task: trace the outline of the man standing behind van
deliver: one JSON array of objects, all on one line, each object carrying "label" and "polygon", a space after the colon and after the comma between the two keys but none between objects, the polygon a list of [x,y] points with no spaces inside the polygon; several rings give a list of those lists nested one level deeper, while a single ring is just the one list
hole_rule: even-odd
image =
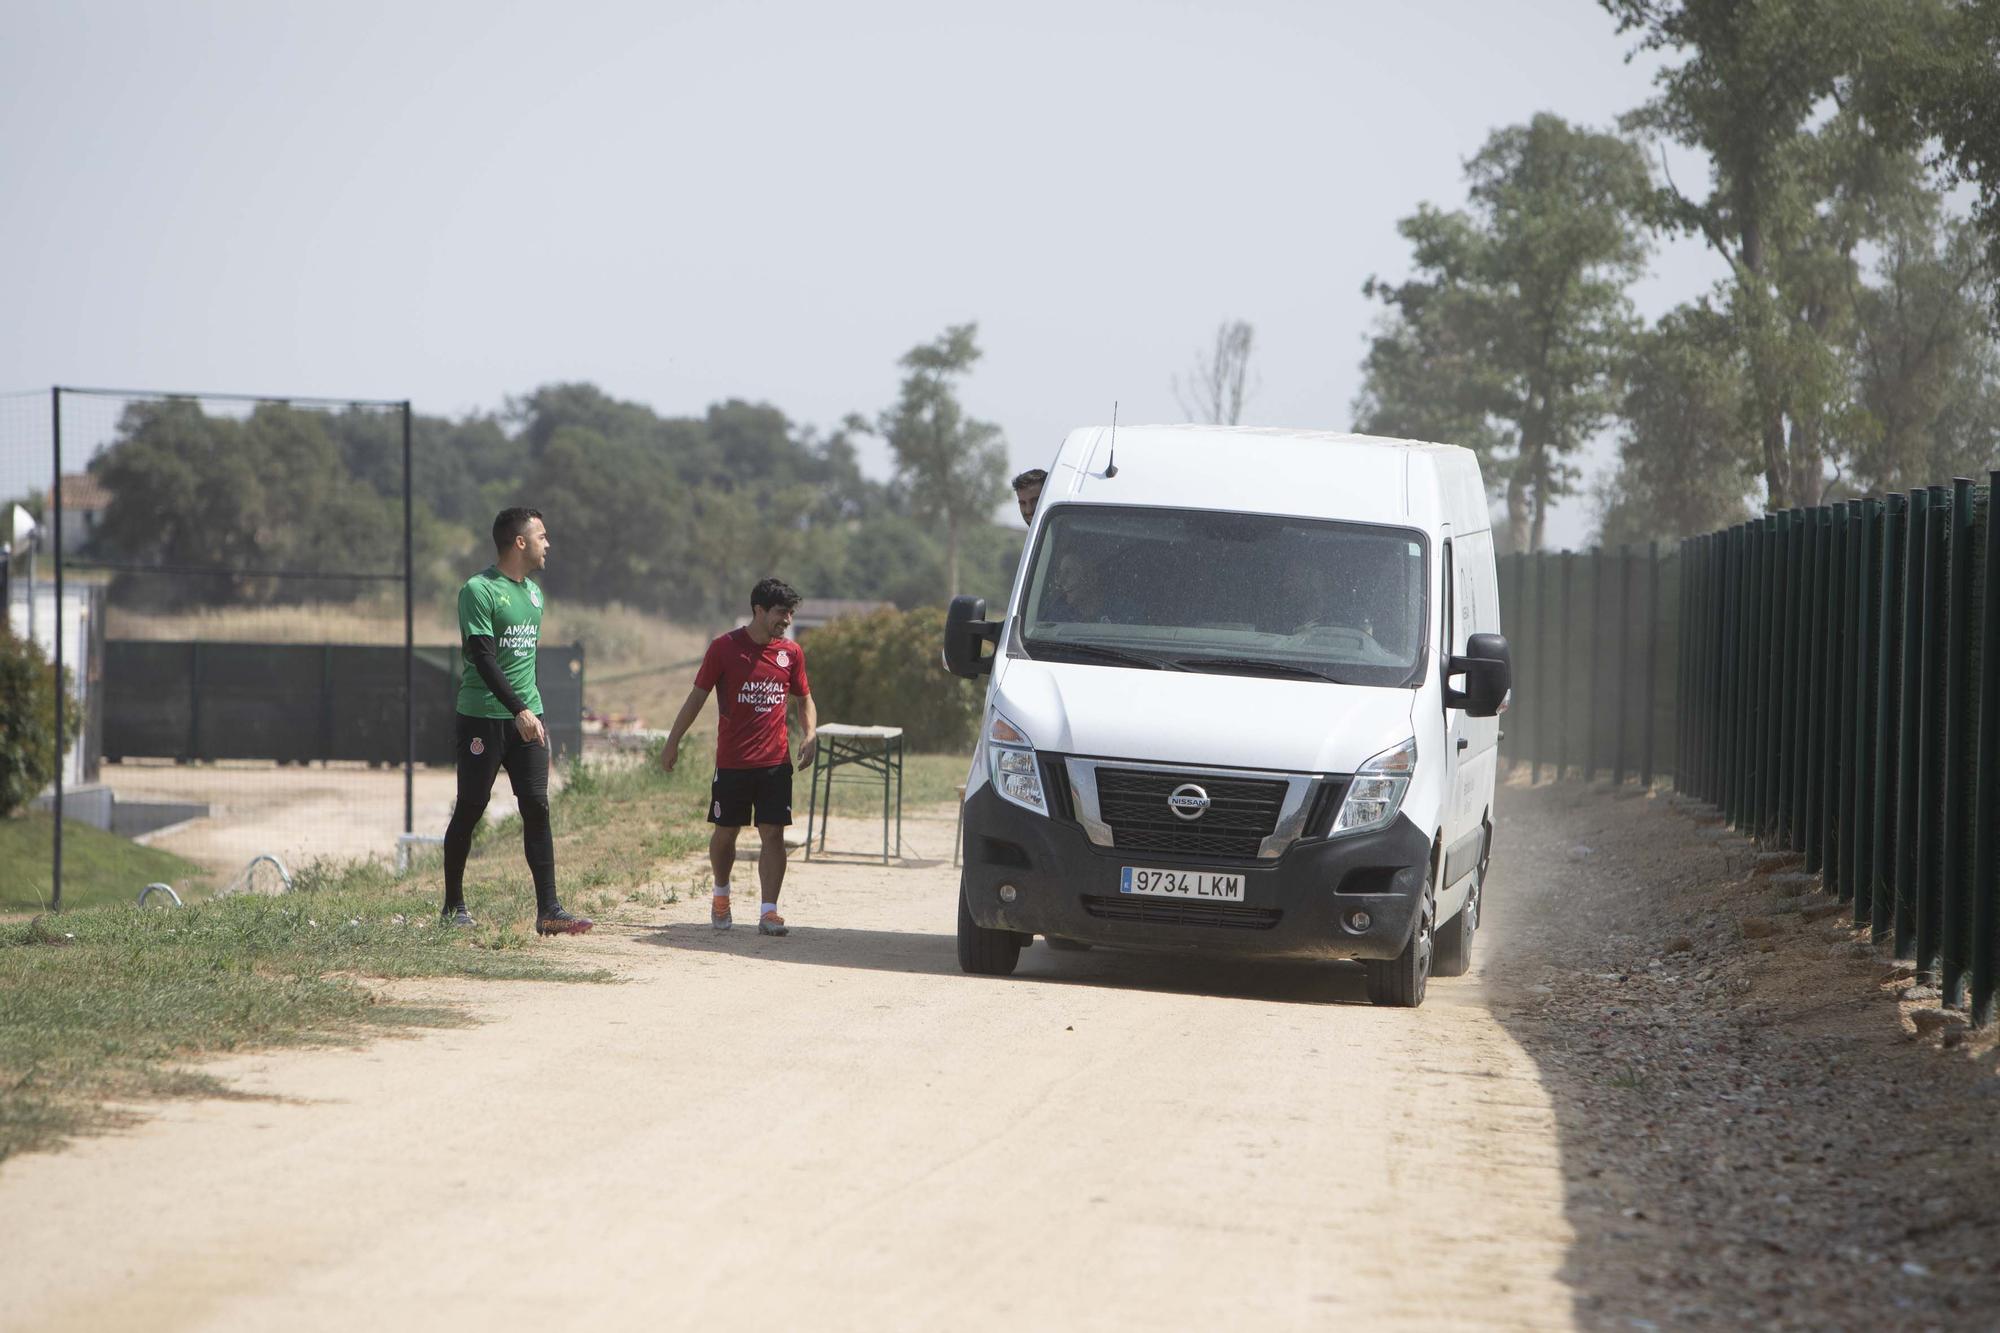
[{"label": "man standing behind van", "polygon": [[779,579],[766,577],[751,592],[751,622],[711,642],[660,756],[664,770],[675,771],[682,737],[697,718],[710,692],[720,685],[717,754],[708,819],[715,826],[709,847],[714,883],[710,922],[717,931],[731,929],[731,878],[739,829],[754,821],[761,839],[758,872],[762,893],[759,933],[784,936],[789,928],[776,910],[785,872],[784,828],[792,822],[792,777],[786,711],[789,696],[804,699],[800,764],[811,763],[817,726],[816,705],[811,697],[803,649],[786,636],[801,594]]},{"label": "man standing behind van", "polygon": [[1047,476],[1046,469],[1036,468],[1025,471],[1014,478],[1011,483],[1023,521],[1031,526]]},{"label": "man standing behind van", "polygon": [[444,840],[445,894],[442,915],[446,925],[474,925],[463,896],[463,874],[475,829],[489,802],[492,784],[502,766],[508,772],[521,816],[525,856],[533,878],[537,903],[536,931],[541,934],[588,932],[593,923],[564,909],[557,899],[548,789],[549,753],[535,669],[544,596],[529,575],[544,568],[550,544],[540,511],[519,507],[502,510],[492,526],[497,561],[463,584],[457,601],[464,660],[456,717],[457,800]]}]

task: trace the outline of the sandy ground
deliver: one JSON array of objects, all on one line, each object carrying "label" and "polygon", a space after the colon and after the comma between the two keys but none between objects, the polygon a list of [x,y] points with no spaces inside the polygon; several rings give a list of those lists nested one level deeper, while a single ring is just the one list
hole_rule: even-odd
[{"label": "sandy ground", "polygon": [[[1014,979],[970,978],[956,969],[949,818],[911,819],[906,841],[929,860],[794,863],[785,899],[790,938],[709,931],[700,901],[544,946],[617,971],[615,985],[423,983],[395,993],[462,1006],[470,1025],[339,1051],[262,1053],[208,1066],[253,1099],[168,1103],[128,1132],[9,1162],[0,1173],[0,1216],[8,1219],[0,1327],[49,1329],[494,1328],[1569,1328],[1573,1304],[1562,1272],[1575,1240],[1566,1211],[1557,1113],[1534,1062],[1491,1012],[1488,976],[1435,982],[1421,1011],[1368,1007],[1357,970],[1029,950]],[[1500,856],[1491,892],[1501,901],[1531,897],[1534,876]]]},{"label": "sandy ground", "polygon": [[[1437,981],[1418,1012],[1369,1008],[1354,970],[1028,950],[1014,979],[966,978],[955,967],[949,817],[911,817],[908,861],[793,861],[787,939],[710,932],[698,901],[542,947],[615,972],[613,985],[404,983],[395,997],[451,1005],[467,1023],[350,1050],[265,1052],[210,1064],[241,1096],[140,1107],[135,1128],[0,1166],[0,1329],[512,1328],[1176,1328],[1993,1329],[2000,1297],[2000,1050],[1991,1031],[1967,1036],[1922,978],[1869,943],[1788,856],[1760,852],[1702,806],[1569,784],[1503,790],[1489,910],[1473,977]],[[866,847],[873,829],[837,827],[836,844]]]}]

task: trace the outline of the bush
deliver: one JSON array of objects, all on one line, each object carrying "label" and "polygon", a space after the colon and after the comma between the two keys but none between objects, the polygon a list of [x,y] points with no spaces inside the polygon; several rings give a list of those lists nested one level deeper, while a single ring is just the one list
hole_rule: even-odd
[{"label": "bush", "polygon": [[808,668],[821,721],[866,725],[902,726],[907,747],[912,751],[961,753],[972,748],[983,698],[983,685],[950,675],[942,665],[944,609],[925,606],[908,612],[889,610],[838,620],[813,632],[806,643]]},{"label": "bush", "polygon": [[[0,818],[9,815],[35,798],[55,778],[58,760],[55,741],[55,678],[53,669],[37,644],[0,630]],[[81,712],[66,688],[63,692],[65,738],[75,739]]]}]

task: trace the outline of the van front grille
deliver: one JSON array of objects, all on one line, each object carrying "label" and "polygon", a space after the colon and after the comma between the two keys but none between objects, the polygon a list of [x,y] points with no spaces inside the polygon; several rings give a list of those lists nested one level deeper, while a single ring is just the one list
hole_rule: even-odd
[{"label": "van front grille", "polygon": [[[1095,770],[1100,819],[1113,833],[1113,845],[1121,851],[1255,860],[1263,842],[1276,828],[1287,792],[1287,783],[1280,779],[1237,778],[1193,772],[1170,772],[1102,767]],[[1200,819],[1186,820],[1172,812],[1167,800],[1174,791],[1190,782],[1205,791],[1211,803]]]}]

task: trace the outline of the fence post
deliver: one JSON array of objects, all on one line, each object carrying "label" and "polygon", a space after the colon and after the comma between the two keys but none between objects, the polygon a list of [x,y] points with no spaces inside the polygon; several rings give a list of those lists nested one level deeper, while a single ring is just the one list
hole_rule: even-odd
[{"label": "fence post", "polygon": [[1788,709],[1791,742],[1787,761],[1791,776],[1791,805],[1789,813],[1789,848],[1799,852],[1805,851],[1809,788],[1809,674],[1811,666],[1813,611],[1817,588],[1812,556],[1814,551],[1814,510],[1799,508],[1794,510],[1792,561],[1795,569],[1796,604],[1791,610],[1793,642],[1793,671],[1790,677],[1794,694]]},{"label": "fence post", "polygon": [[1877,620],[1876,716],[1874,764],[1878,770],[1873,788],[1869,920],[1872,940],[1880,944],[1888,935],[1894,900],[1890,882],[1895,859],[1895,822],[1899,784],[1901,634],[1903,607],[1905,497],[1892,493],[1885,500],[1880,547],[1880,602]]},{"label": "fence post", "polygon": [[[1534,715],[1534,748],[1531,772],[1531,783],[1539,785],[1547,744],[1549,713],[1547,702],[1548,691],[1546,613],[1547,591],[1547,561],[1538,553],[1528,557],[1534,568],[1535,601],[1533,658],[1536,671]],[[1527,583],[1523,566],[1523,584]]]},{"label": "fence post", "polygon": [[1659,593],[1660,589],[1660,557],[1658,540],[1649,543],[1647,608],[1648,628],[1644,693],[1644,716],[1642,738],[1641,784],[1643,790],[1650,791],[1654,780],[1654,749],[1656,698],[1656,674],[1660,637]]},{"label": "fence post", "polygon": [[1947,551],[1948,582],[1946,623],[1941,863],[1938,887],[1942,1005],[1958,1006],[1964,998],[1968,904],[1965,879],[1969,858],[1965,817],[1969,792],[1965,764],[1968,717],[1966,694],[1968,671],[1973,482],[1965,477],[1954,479]]},{"label": "fence post", "polygon": [[1981,616],[1981,653],[1978,686],[1978,728],[1973,819],[1973,873],[1970,984],[1972,1022],[1979,1027],[1993,1021],[1996,951],[2000,951],[2000,932],[1996,932],[1996,918],[2000,918],[2000,885],[1996,885],[1995,822],[2000,819],[2000,531],[1996,531],[1996,520],[2000,520],[2000,470],[1989,474],[1985,512],[1985,553]]},{"label": "fence post", "polygon": [[1614,787],[1622,787],[1626,766],[1627,715],[1629,711],[1630,679],[1631,563],[1632,547],[1626,545],[1621,547],[1618,563],[1619,571],[1618,599],[1619,633],[1617,683],[1615,694],[1616,723],[1614,730],[1614,755],[1612,767],[1612,779]]},{"label": "fence post", "polygon": [[1828,575],[1827,637],[1824,647],[1825,690],[1821,723],[1823,729],[1820,838],[1823,892],[1839,894],[1840,858],[1840,781],[1846,766],[1841,747],[1843,735],[1841,701],[1846,679],[1840,649],[1850,634],[1847,578],[1849,522],[1845,504],[1836,502],[1828,506],[1831,529]]},{"label": "fence post", "polygon": [[1782,513],[1768,513],[1763,520],[1766,552],[1766,596],[1761,609],[1762,626],[1761,709],[1757,735],[1761,755],[1759,772],[1760,840],[1767,847],[1777,847],[1782,823],[1783,719],[1787,698],[1783,675],[1785,640],[1783,614],[1787,574],[1785,555],[1786,527]]},{"label": "fence post", "polygon": [[1556,639],[1558,643],[1557,660],[1558,696],[1561,702],[1557,719],[1557,751],[1555,777],[1561,781],[1566,775],[1568,757],[1569,721],[1572,712],[1570,686],[1571,637],[1569,633],[1573,555],[1568,549],[1560,554],[1560,598]]},{"label": "fence post", "polygon": [[1938,841],[1941,830],[1941,751],[1942,689],[1937,686],[1942,673],[1942,645],[1946,607],[1945,567],[1949,501],[1941,486],[1929,489],[1930,504],[1926,512],[1922,628],[1924,669],[1918,683],[1922,703],[1918,754],[1918,853],[1916,886],[1916,961],[1919,969],[1935,976],[1939,961],[1939,868]]},{"label": "fence post", "polygon": [[1874,681],[1872,676],[1873,648],[1877,632],[1875,584],[1879,573],[1878,501],[1860,500],[1857,551],[1857,634],[1848,649],[1854,664],[1852,769],[1854,774],[1846,816],[1850,830],[1846,860],[1855,925],[1867,923],[1871,898],[1869,881],[1873,860],[1873,792],[1877,782],[1873,746]]},{"label": "fence post", "polygon": [[1861,568],[1862,530],[1859,500],[1848,500],[1842,507],[1843,573],[1841,595],[1841,636],[1834,653],[1840,680],[1835,727],[1837,774],[1834,790],[1835,812],[1830,823],[1835,841],[1830,855],[1835,871],[1830,889],[1840,901],[1850,901],[1853,892],[1855,837],[1852,815],[1856,778],[1854,756],[1857,731],[1855,712],[1857,689],[1855,642],[1860,633],[1859,575]]},{"label": "fence post", "polygon": [[1759,808],[1763,759],[1758,741],[1763,715],[1762,676],[1763,661],[1764,593],[1768,564],[1763,517],[1750,520],[1745,532],[1748,554],[1743,612],[1745,617],[1743,695],[1743,788],[1738,801],[1743,830],[1753,838],[1760,836],[1761,812]]},{"label": "fence post", "polygon": [[1809,512],[1812,526],[1811,563],[1811,619],[1807,643],[1806,678],[1803,688],[1807,696],[1804,723],[1805,761],[1804,786],[1804,868],[1809,874],[1822,872],[1821,797],[1823,774],[1821,753],[1824,742],[1824,660],[1827,655],[1827,566],[1830,549],[1830,519],[1824,507],[1814,506]]},{"label": "fence post", "polygon": [[1758,731],[1763,756],[1760,768],[1760,837],[1768,848],[1778,845],[1782,815],[1782,719],[1784,698],[1784,636],[1782,611],[1786,589],[1785,543],[1788,529],[1782,513],[1765,516],[1765,542],[1767,550],[1767,592],[1763,609],[1763,714]]},{"label": "fence post", "polygon": [[1734,719],[1734,683],[1736,676],[1736,645],[1738,625],[1736,617],[1738,528],[1733,526],[1719,534],[1717,604],[1716,746],[1715,803],[1727,823],[1733,821],[1732,790],[1736,764],[1736,754],[1731,729]]},{"label": "fence post", "polygon": [[1748,740],[1750,635],[1753,617],[1748,604],[1753,583],[1753,525],[1748,521],[1735,529],[1736,559],[1731,581],[1733,590],[1732,615],[1734,634],[1731,655],[1731,761],[1728,808],[1731,825],[1741,831],[1746,823],[1745,797],[1749,762]]},{"label": "fence post", "polygon": [[1736,561],[1731,581],[1734,593],[1732,605],[1734,630],[1731,657],[1731,695],[1730,718],[1731,759],[1729,798],[1730,822],[1741,831],[1746,822],[1745,797],[1750,753],[1748,743],[1750,630],[1753,617],[1749,607],[1749,595],[1753,585],[1752,524],[1746,521],[1735,530]]},{"label": "fence post", "polygon": [[1910,492],[1906,527],[1898,785],[1898,818],[1893,949],[1898,958],[1914,956],[1919,912],[1919,880],[1923,859],[1922,766],[1927,667],[1924,634],[1924,611],[1928,558],[1930,492],[1919,487]]},{"label": "fence post", "polygon": [[1798,613],[1794,608],[1802,595],[1798,581],[1798,509],[1787,508],[1778,512],[1778,602],[1773,619],[1778,627],[1778,690],[1776,694],[1776,770],[1778,774],[1778,847],[1794,847],[1797,840],[1792,797],[1796,783],[1796,766],[1792,761],[1796,747],[1796,706],[1792,697],[1798,693]]}]

